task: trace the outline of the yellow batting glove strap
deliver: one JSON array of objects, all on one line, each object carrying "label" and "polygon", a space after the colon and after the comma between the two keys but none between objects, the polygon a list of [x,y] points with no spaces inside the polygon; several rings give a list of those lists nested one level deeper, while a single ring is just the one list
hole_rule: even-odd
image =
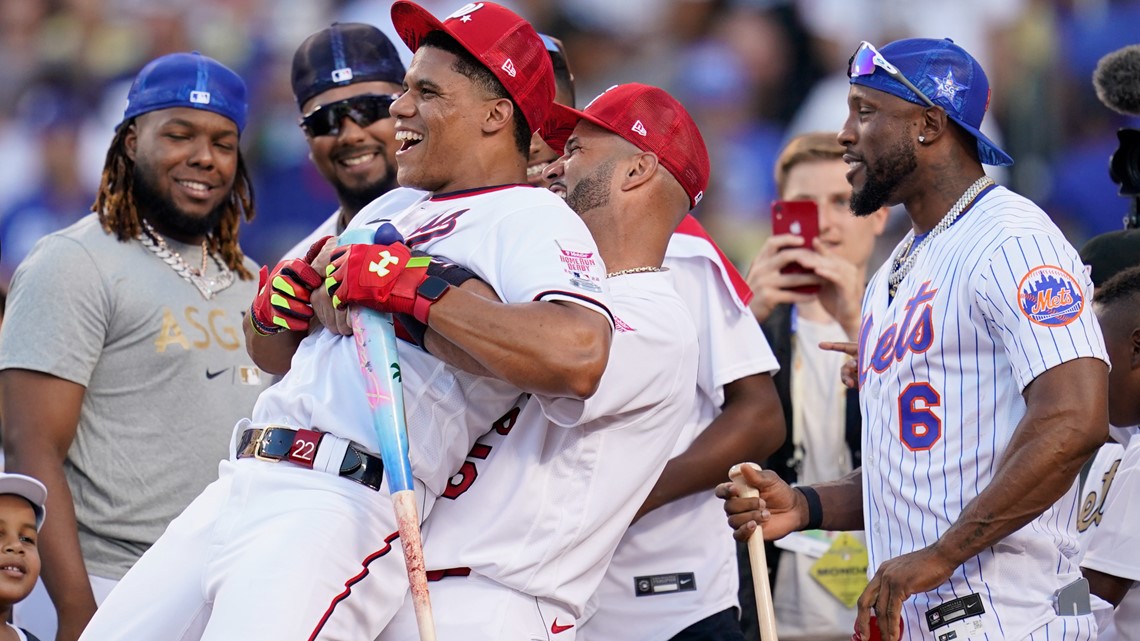
[{"label": "yellow batting glove strap", "polygon": [[296,291],[290,282],[278,274],[274,279],[272,284],[274,289],[281,291],[295,298],[296,298]]}]

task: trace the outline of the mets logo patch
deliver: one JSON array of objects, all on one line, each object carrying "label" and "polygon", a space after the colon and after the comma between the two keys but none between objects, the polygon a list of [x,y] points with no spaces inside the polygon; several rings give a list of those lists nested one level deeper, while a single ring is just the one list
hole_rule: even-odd
[{"label": "mets logo patch", "polygon": [[1058,267],[1050,266],[1035,267],[1019,283],[1019,302],[1022,313],[1033,323],[1048,327],[1062,327],[1068,325],[1079,316],[1083,309],[1084,301],[1083,289],[1073,276]]}]

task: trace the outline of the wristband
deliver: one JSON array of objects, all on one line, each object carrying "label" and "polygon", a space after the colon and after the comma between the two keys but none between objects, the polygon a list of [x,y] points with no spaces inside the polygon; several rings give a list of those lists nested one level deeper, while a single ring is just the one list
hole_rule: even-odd
[{"label": "wristband", "polygon": [[428,328],[426,324],[420,322],[410,315],[401,313],[395,313],[393,317],[397,338],[413,344],[426,352],[426,333]]},{"label": "wristband", "polygon": [[252,305],[247,314],[254,332],[261,336],[270,336],[285,331],[286,327],[268,326],[262,323],[256,318],[256,314]]},{"label": "wristband", "polygon": [[800,492],[805,499],[808,509],[808,521],[803,530],[811,530],[820,529],[822,525],[822,505],[821,500],[816,490],[809,486],[797,486],[792,489]]}]

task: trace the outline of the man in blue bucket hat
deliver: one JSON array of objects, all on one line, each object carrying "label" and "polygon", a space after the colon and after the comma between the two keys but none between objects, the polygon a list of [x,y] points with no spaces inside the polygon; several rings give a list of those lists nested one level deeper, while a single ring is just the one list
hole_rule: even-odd
[{"label": "man in blue bucket hat", "polygon": [[103,598],[200,491],[216,478],[218,461],[225,458],[231,426],[249,411],[267,381],[242,347],[242,316],[254,294],[256,265],[242,254],[238,241],[239,222],[253,215],[253,196],[238,143],[247,118],[247,91],[241,77],[220,63],[199,53],[175,53],[153,60],[137,74],[107,156],[93,212],[71,226],[42,238],[15,273],[0,347],[0,409],[3,413],[8,470],[37,477],[49,488],[48,513],[39,541],[44,563],[42,578],[56,610],[36,593],[15,608],[16,621],[44,639],[77,639]]},{"label": "man in blue bucket hat", "polygon": [[951,40],[907,39],[880,48],[862,42],[850,60],[849,116],[837,139],[845,148],[854,215],[865,216],[884,205],[903,205],[913,227],[873,277],[864,296],[858,345],[832,344],[856,357],[863,427],[863,466],[839,481],[791,489],[771,472],[746,469],[745,475],[761,492],[760,500],[737,499],[729,487],[718,488],[740,537],[760,526],[770,540],[800,529],[866,529],[870,581],[858,600],[856,636],[862,639],[1088,639],[1094,632],[1087,585],[1079,572],[1074,518],[1078,499],[1073,482],[1083,462],[1107,436],[1107,353],[1091,304],[1092,285],[1078,254],[1040,208],[985,176],[982,164],[1008,165],[1013,159],[978,131],[990,100],[989,82],[977,61]]}]

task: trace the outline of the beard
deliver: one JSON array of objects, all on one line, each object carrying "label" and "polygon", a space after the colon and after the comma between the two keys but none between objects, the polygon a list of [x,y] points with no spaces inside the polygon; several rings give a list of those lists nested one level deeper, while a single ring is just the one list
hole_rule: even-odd
[{"label": "beard", "polygon": [[394,163],[389,163],[385,176],[373,183],[359,187],[351,187],[338,182],[333,185],[342,205],[351,210],[359,211],[376,199],[399,186],[397,179],[397,169]]},{"label": "beard", "polygon": [[188,213],[179,208],[168,198],[163,196],[158,189],[158,180],[154,173],[136,163],[133,169],[133,193],[137,209],[141,215],[145,212],[146,218],[158,224],[167,234],[176,238],[191,238],[207,235],[216,229],[229,204],[228,199],[223,201],[205,216],[196,216]]},{"label": "beard", "polygon": [[892,194],[896,189],[917,167],[917,159],[914,146],[909,140],[904,138],[877,165],[865,164],[866,181],[862,189],[853,192],[850,204],[851,212],[858,217],[867,216],[887,205]]},{"label": "beard", "polygon": [[578,182],[572,191],[568,192],[566,198],[567,205],[580,216],[593,209],[607,205],[610,200],[610,183],[616,161],[610,160],[603,163],[592,173]]},{"label": "beard", "polygon": [[363,187],[350,187],[339,182],[332,186],[336,189],[336,199],[348,209],[359,211],[369,203],[400,186],[396,179],[396,168],[389,167],[383,178]]}]

